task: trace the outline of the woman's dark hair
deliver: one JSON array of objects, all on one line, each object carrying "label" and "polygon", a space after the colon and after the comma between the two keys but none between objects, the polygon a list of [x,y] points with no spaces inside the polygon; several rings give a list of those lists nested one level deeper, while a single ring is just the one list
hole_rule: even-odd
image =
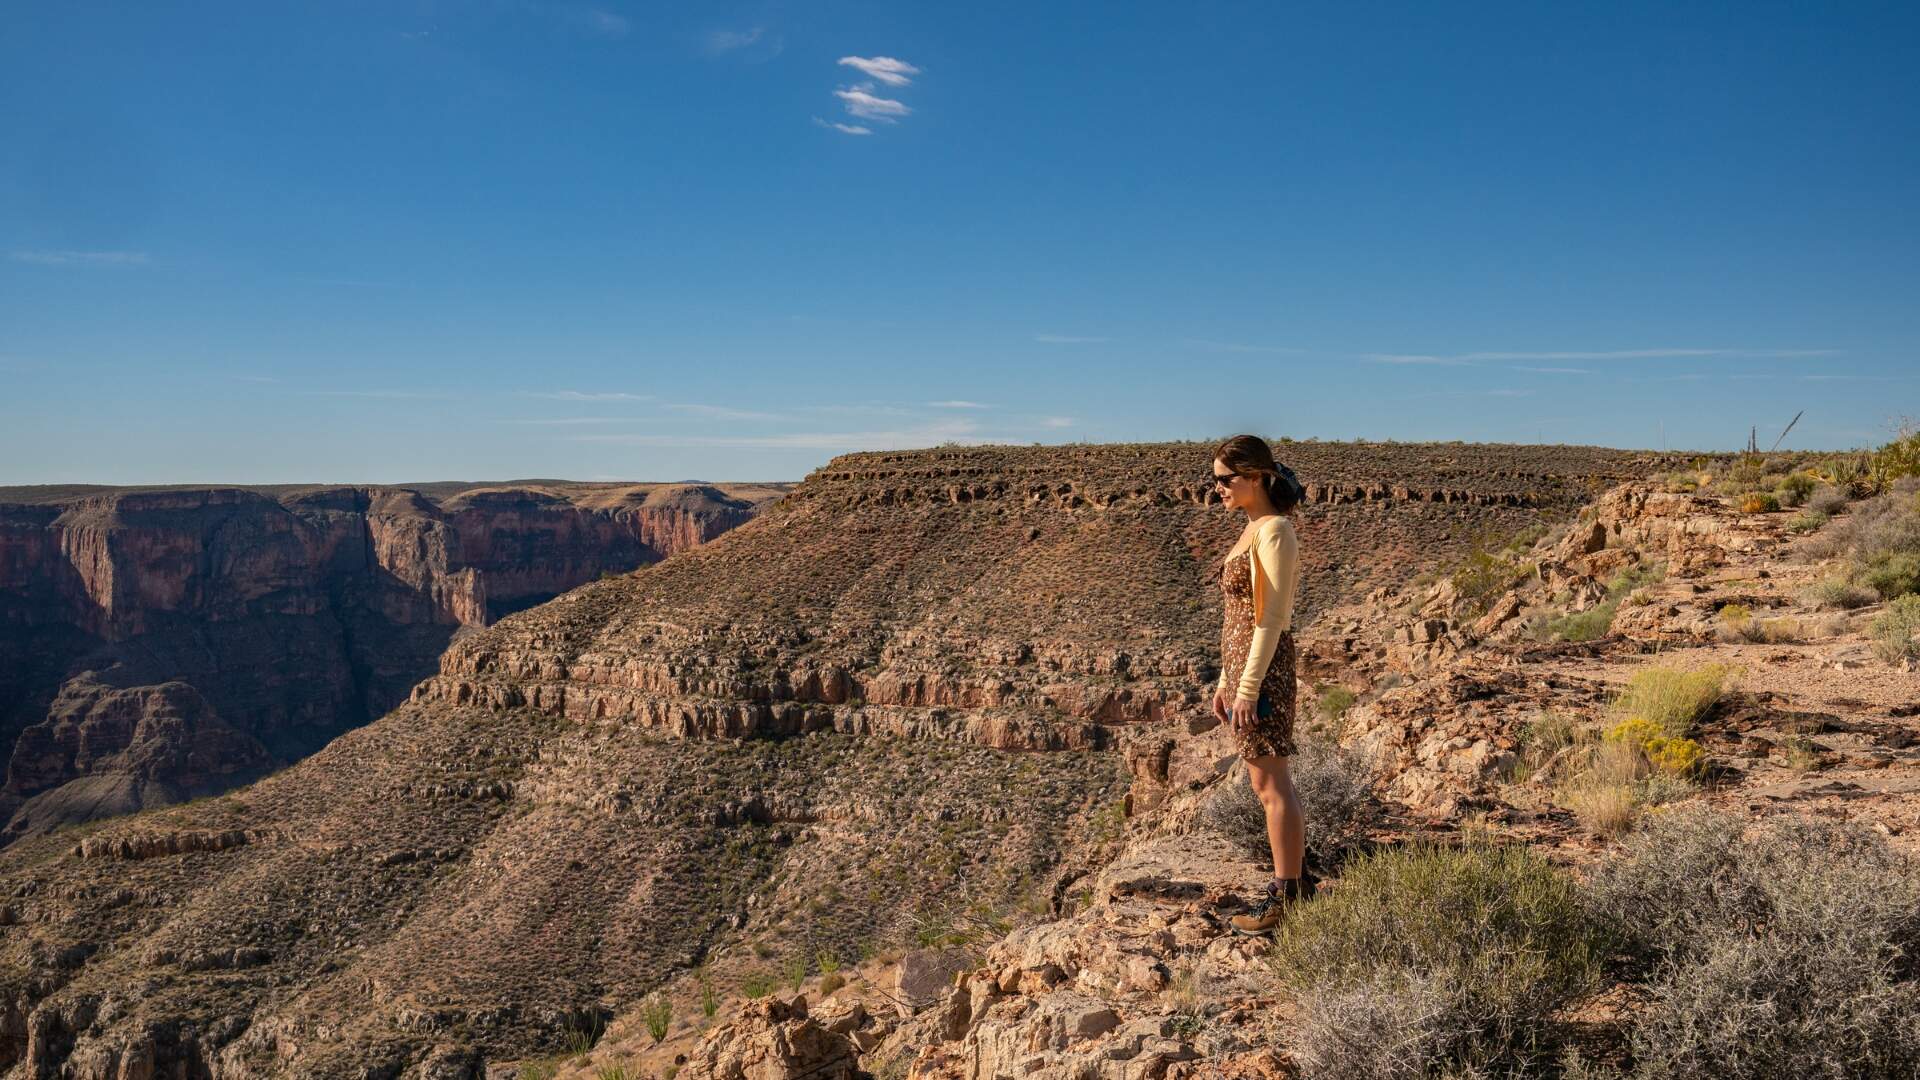
[{"label": "woman's dark hair", "polygon": [[1304,488],[1289,468],[1277,462],[1268,443],[1256,435],[1242,434],[1225,439],[1215,447],[1213,457],[1237,473],[1261,476],[1263,485],[1276,510],[1282,514],[1291,512],[1305,497]]}]

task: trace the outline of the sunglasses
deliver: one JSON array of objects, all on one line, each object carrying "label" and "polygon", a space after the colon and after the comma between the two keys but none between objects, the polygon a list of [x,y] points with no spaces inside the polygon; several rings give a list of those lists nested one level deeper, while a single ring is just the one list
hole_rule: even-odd
[{"label": "sunglasses", "polygon": [[1232,481],[1244,474],[1237,473],[1221,474],[1209,472],[1209,481],[1215,485],[1231,485]]}]

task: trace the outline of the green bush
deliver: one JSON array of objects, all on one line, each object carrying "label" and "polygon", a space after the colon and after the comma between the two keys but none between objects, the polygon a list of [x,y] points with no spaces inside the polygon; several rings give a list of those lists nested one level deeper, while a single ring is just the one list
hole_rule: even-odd
[{"label": "green bush", "polygon": [[656,1044],[664,1039],[670,1027],[672,1018],[672,1003],[664,994],[654,993],[643,1003],[640,1010],[642,1019],[646,1029]]},{"label": "green bush", "polygon": [[1323,690],[1318,700],[1317,708],[1321,716],[1330,723],[1337,724],[1343,716],[1346,710],[1354,704],[1357,696],[1350,690],[1340,685],[1332,685]]},{"label": "green bush", "polygon": [[[1298,1003],[1300,1018],[1292,1051],[1304,1077],[1425,1076],[1435,1068],[1523,1064],[1541,1056],[1547,1016],[1594,988],[1604,948],[1585,918],[1576,886],[1569,877],[1526,848],[1474,842],[1458,849],[1416,844],[1357,857],[1344,868],[1339,888],[1297,909],[1280,925],[1271,956],[1274,974]],[[1369,1039],[1367,1031],[1394,1036]]]},{"label": "green bush", "polygon": [[1870,625],[1869,630],[1877,656],[1889,663],[1897,663],[1904,659],[1920,658],[1920,645],[1915,642],[1915,634],[1920,632],[1920,595],[1908,594],[1895,599]]},{"label": "green bush", "polygon": [[1920,592],[1920,552],[1881,553],[1864,565],[1857,574],[1858,580],[1885,600]]},{"label": "green bush", "polygon": [[1789,1077],[1920,1076],[1920,988],[1913,979],[1920,942],[1920,867],[1865,825],[1782,816],[1751,832],[1741,817],[1699,807],[1684,807],[1652,815],[1625,844],[1624,857],[1597,866],[1587,886],[1588,905],[1603,935],[1618,946],[1619,974],[1642,985],[1647,1004],[1629,1032],[1638,1077],[1689,1080]]},{"label": "green bush", "polygon": [[1689,736],[1695,722],[1721,699],[1724,683],[1732,669],[1726,665],[1711,664],[1691,671],[1661,667],[1646,668],[1633,674],[1613,705],[1614,712],[1622,718],[1638,716],[1650,721],[1667,735],[1676,738]]},{"label": "green bush", "polygon": [[1782,505],[1796,508],[1806,502],[1817,483],[1815,477],[1803,472],[1794,472],[1787,475],[1776,488],[1776,495]]},{"label": "green bush", "polygon": [[1802,603],[1817,610],[1836,609],[1854,609],[1874,603],[1879,598],[1874,591],[1864,586],[1852,584],[1845,576],[1829,576],[1818,581],[1802,592],[1799,598]]},{"label": "green bush", "polygon": [[1808,512],[1831,516],[1845,509],[1849,501],[1847,493],[1838,487],[1830,486],[1822,486],[1815,489],[1808,497],[1806,504]]}]

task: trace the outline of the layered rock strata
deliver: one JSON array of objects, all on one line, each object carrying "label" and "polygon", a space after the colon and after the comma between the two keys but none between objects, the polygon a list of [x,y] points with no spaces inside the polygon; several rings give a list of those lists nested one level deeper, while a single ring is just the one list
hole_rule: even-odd
[{"label": "layered rock strata", "polygon": [[453,636],[607,574],[628,571],[698,545],[747,520],[778,493],[753,488],[736,495],[705,485],[549,486],[542,488],[477,488],[434,499],[418,490],[368,488],[111,490],[73,493],[17,489],[0,492],[0,755],[7,763],[0,799],[0,839],[223,790],[310,753],[336,735],[386,712],[426,673]]}]

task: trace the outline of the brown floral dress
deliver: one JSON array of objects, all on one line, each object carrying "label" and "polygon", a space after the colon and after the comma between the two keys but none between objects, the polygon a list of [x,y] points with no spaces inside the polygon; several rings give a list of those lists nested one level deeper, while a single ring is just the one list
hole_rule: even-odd
[{"label": "brown floral dress", "polygon": [[[1293,735],[1295,712],[1295,644],[1292,629],[1281,631],[1273,655],[1261,682],[1260,699],[1272,707],[1266,716],[1257,716],[1249,730],[1233,732],[1242,759],[1272,755],[1290,757],[1297,753]],[[1222,661],[1231,688],[1244,670],[1252,639],[1254,619],[1249,549],[1223,562],[1221,578],[1224,612],[1221,640]]]}]

